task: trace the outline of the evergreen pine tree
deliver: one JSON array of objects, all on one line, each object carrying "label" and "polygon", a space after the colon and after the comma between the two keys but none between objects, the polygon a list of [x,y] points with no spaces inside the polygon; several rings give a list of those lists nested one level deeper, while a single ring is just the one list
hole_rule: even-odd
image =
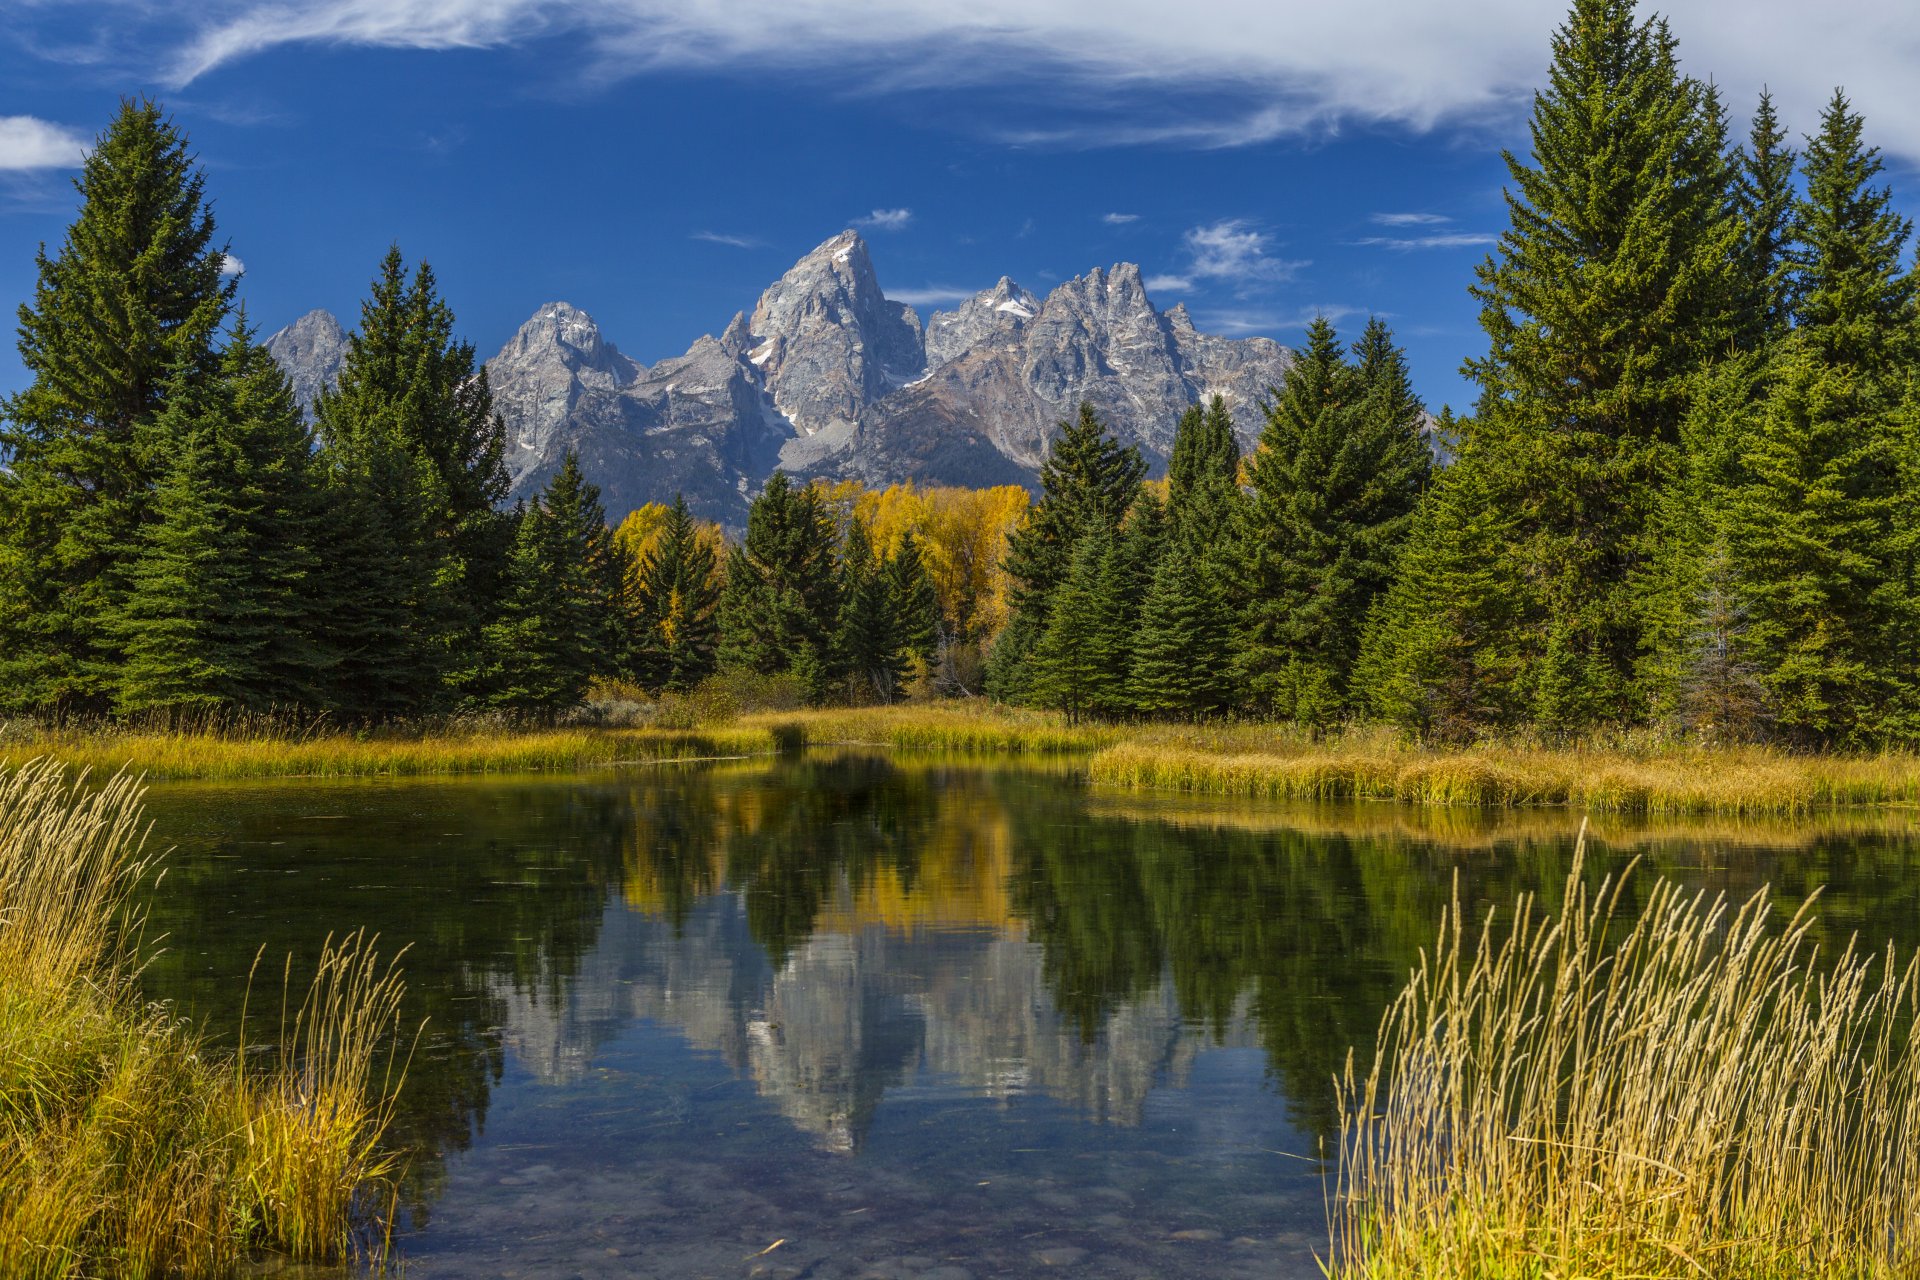
[{"label": "evergreen pine tree", "polygon": [[1785,334],[1791,323],[1793,306],[1791,264],[1794,236],[1794,150],[1784,145],[1788,135],[1779,121],[1769,92],[1762,90],[1752,123],[1748,144],[1739,154],[1735,210],[1742,226],[1737,263],[1739,343],[1744,350],[1757,350]]},{"label": "evergreen pine tree", "polygon": [[1041,472],[1041,494],[1025,525],[1009,536],[1005,568],[1013,581],[1013,607],[1044,616],[1048,594],[1068,573],[1078,538],[1095,524],[1115,536],[1136,497],[1147,467],[1136,448],[1118,444],[1089,403],[1083,403],[1074,422],[1062,423]]},{"label": "evergreen pine tree", "polygon": [[866,526],[857,519],[850,521],[841,556],[840,609],[834,647],[855,701],[870,698],[891,702],[907,666],[899,641],[891,582],[886,565],[876,558]]},{"label": "evergreen pine tree", "polygon": [[768,674],[792,673],[813,700],[822,697],[833,682],[836,666],[833,644],[840,611],[839,575],[834,560],[835,528],[829,511],[814,487],[794,487],[784,473],[777,471],[750,507],[747,534],[738,554],[730,557],[720,612],[720,665]]},{"label": "evergreen pine tree", "polygon": [[1528,712],[1519,675],[1511,666],[1513,648],[1485,643],[1487,634],[1502,634],[1520,625],[1520,601],[1500,563],[1485,550],[1509,545],[1516,537],[1520,514],[1492,500],[1493,468],[1480,464],[1472,451],[1480,447],[1471,433],[1458,431],[1450,410],[1443,410],[1435,432],[1444,440],[1460,440],[1457,461],[1439,471],[1416,505],[1412,526],[1391,583],[1368,619],[1353,677],[1353,688],[1380,717],[1419,737],[1458,742],[1519,722]]},{"label": "evergreen pine tree", "polygon": [[909,529],[886,562],[895,630],[902,653],[909,659],[931,665],[937,653],[942,622],[940,605],[932,577],[928,572],[918,540]]},{"label": "evergreen pine tree", "polygon": [[1056,586],[1045,628],[1032,649],[1030,694],[1038,704],[1065,712],[1070,723],[1078,723],[1115,701],[1115,680],[1124,678],[1124,667],[1116,672],[1109,646],[1112,632],[1103,613],[1120,561],[1115,537],[1096,519],[1074,543],[1074,553],[1066,578]]},{"label": "evergreen pine tree", "polygon": [[1242,510],[1244,620],[1238,661],[1253,703],[1307,724],[1324,725],[1348,708],[1352,669],[1369,612],[1387,586],[1419,494],[1427,482],[1431,459],[1421,429],[1425,414],[1411,393],[1403,361],[1384,326],[1375,322],[1357,347],[1362,366],[1348,364],[1332,325],[1320,317],[1309,328],[1307,345],[1289,368],[1250,468],[1251,492]]},{"label": "evergreen pine tree", "polygon": [[1143,605],[1133,644],[1130,690],[1132,704],[1144,714],[1193,719],[1226,708],[1232,695],[1230,627],[1212,580],[1199,572],[1197,562],[1182,539],[1174,539],[1162,555]]},{"label": "evergreen pine tree", "polygon": [[620,638],[615,621],[621,613],[616,552],[596,487],[584,480],[575,451],[568,450],[560,467],[541,494],[523,509],[517,525],[500,616],[484,630],[487,656],[481,687],[485,700],[497,706],[556,713],[579,704],[593,679],[616,670]]},{"label": "evergreen pine tree", "polygon": [[720,591],[715,550],[703,541],[682,496],[677,493],[658,540],[638,568],[634,609],[638,631],[636,673],[645,686],[685,692],[713,672],[716,664],[717,613]]},{"label": "evergreen pine tree", "polygon": [[1882,169],[1876,150],[1863,146],[1861,120],[1837,91],[1806,151],[1806,194],[1796,208],[1801,244],[1795,256],[1798,323],[1769,361],[1765,399],[1742,461],[1747,480],[1729,506],[1729,539],[1746,626],[1741,648],[1773,695],[1778,726],[1801,741],[1820,744],[1873,742],[1913,733],[1915,726],[1914,633],[1920,626],[1914,593],[1916,451],[1905,402],[1914,350],[1915,279],[1903,267],[1912,224],[1892,212],[1889,192],[1871,185]]},{"label": "evergreen pine tree", "polygon": [[1224,398],[1216,394],[1204,405],[1192,405],[1179,419],[1169,460],[1167,518],[1173,535],[1182,541],[1197,559],[1209,549],[1228,545],[1241,493],[1238,482],[1241,451]]},{"label": "evergreen pine tree", "polygon": [[[1403,624],[1423,628],[1431,615],[1457,618],[1456,642],[1473,650],[1485,720],[1496,720],[1550,687],[1554,714],[1631,721],[1645,712],[1634,676],[1646,642],[1640,579],[1649,572],[1650,527],[1702,367],[1737,341],[1736,282],[1740,224],[1730,213],[1724,125],[1705,87],[1681,75],[1673,38],[1663,20],[1635,21],[1633,0],[1577,0],[1555,36],[1549,86],[1534,98],[1531,163],[1508,155],[1510,227],[1476,276],[1489,352],[1465,366],[1481,392],[1457,465],[1488,469],[1459,488],[1521,518],[1504,545],[1460,545],[1465,561],[1444,566],[1422,551],[1442,598]],[[1463,616],[1444,602],[1469,597],[1486,561],[1494,560],[1509,595],[1490,616]],[[1542,674],[1551,643],[1554,675]]]},{"label": "evergreen pine tree", "polygon": [[107,628],[126,598],[128,566],[153,489],[182,443],[151,431],[171,388],[190,388],[214,370],[217,334],[231,304],[236,281],[220,276],[225,258],[186,139],[153,102],[126,101],[88,155],[76,185],[82,205],[56,257],[39,252],[34,297],[19,308],[20,358],[32,382],[0,405],[0,695],[0,706],[15,711],[47,706],[104,709],[116,681],[120,654]]},{"label": "evergreen pine tree", "polygon": [[317,642],[313,544],[319,516],[308,432],[283,374],[243,321],[237,325],[213,377],[200,381],[178,378],[153,429],[177,449],[153,501],[131,570],[128,596],[112,619],[112,632],[126,650],[116,693],[120,710],[240,707],[255,709],[318,704],[327,660]]},{"label": "evergreen pine tree", "polygon": [[[319,435],[335,486],[359,491],[339,498],[341,508],[359,508],[396,540],[380,557],[392,562],[371,575],[373,588],[398,594],[373,596],[346,581],[339,622],[349,657],[342,704],[359,714],[420,710],[445,700],[473,678],[473,656],[487,651],[479,636],[503,589],[510,525],[494,507],[505,496],[504,429],[471,345],[454,339],[452,314],[425,263],[409,278],[396,247],[385,256],[349,345],[338,384],[314,405]],[[395,636],[390,622],[403,613],[411,617],[402,635]],[[358,531],[343,531],[349,544],[362,540]]]}]

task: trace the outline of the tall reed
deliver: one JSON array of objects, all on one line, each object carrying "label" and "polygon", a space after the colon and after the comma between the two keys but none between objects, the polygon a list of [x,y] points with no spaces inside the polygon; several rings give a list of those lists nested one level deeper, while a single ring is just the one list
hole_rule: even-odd
[{"label": "tall reed", "polygon": [[1522,897],[1504,928],[1491,916],[1475,934],[1456,895],[1433,947],[1383,1017],[1372,1070],[1357,1077],[1351,1057],[1340,1089],[1344,1125],[1332,1215],[1334,1274],[1378,1280],[1527,1276],[1895,1277],[1920,1272],[1920,1058],[1915,967],[1851,947],[1825,964],[1808,941],[1811,903],[1778,925],[1765,890],[1737,906],[1656,881],[1636,919],[1626,922],[1630,870],[1589,893],[1577,858],[1557,912]]},{"label": "tall reed", "polygon": [[371,1079],[372,1065],[393,1032],[401,990],[397,975],[359,934],[325,948],[315,980],[281,1039],[281,1058],[265,1072],[216,1058],[169,1008],[143,1003],[137,991],[139,919],[131,900],[152,862],[144,853],[140,785],[124,774],[98,788],[44,759],[12,770],[0,763],[0,1275],[11,1277],[230,1276],[261,1247],[311,1261],[340,1261],[356,1250],[356,1232],[375,1227],[364,1243],[378,1256],[377,1212],[394,1164],[380,1146],[399,1081]]}]

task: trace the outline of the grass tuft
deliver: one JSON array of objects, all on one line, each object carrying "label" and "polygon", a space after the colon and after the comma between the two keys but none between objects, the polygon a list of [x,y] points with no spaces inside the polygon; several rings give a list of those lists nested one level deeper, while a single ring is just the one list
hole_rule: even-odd
[{"label": "grass tuft", "polygon": [[1850,948],[1824,965],[1809,940],[1809,906],[1777,926],[1764,890],[1736,908],[1659,880],[1629,928],[1627,874],[1587,893],[1577,859],[1558,912],[1522,897],[1503,929],[1492,918],[1472,937],[1457,895],[1434,944],[1382,1020],[1373,1068],[1357,1078],[1351,1057],[1340,1085],[1343,1125],[1332,1225],[1333,1275],[1350,1280],[1559,1276],[1866,1277],[1912,1276],[1920,1266],[1920,1001],[1914,965]]},{"label": "grass tuft", "polygon": [[395,1168],[380,1146],[399,1081],[370,1079],[371,1064],[394,1030],[401,985],[391,965],[381,967],[371,941],[356,935],[328,948],[273,1069],[261,1072],[206,1054],[192,1029],[165,1007],[141,1002],[137,992],[138,914],[127,911],[134,890],[152,864],[143,852],[140,787],[125,774],[96,789],[52,761],[0,769],[0,1274],[10,1277],[177,1276],[191,1279],[233,1276],[256,1249],[271,1249],[306,1261],[339,1262],[359,1252],[383,1256],[377,1210]]}]

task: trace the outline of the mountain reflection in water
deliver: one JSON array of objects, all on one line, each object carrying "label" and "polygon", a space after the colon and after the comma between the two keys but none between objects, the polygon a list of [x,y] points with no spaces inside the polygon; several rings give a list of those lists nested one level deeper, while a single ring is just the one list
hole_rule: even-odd
[{"label": "mountain reflection in water", "polygon": [[[215,1038],[234,1033],[256,947],[311,959],[327,932],[364,925],[406,955],[408,1025],[427,1020],[393,1135],[415,1153],[407,1196],[428,1257],[436,1214],[489,1223],[488,1249],[517,1250],[501,1199],[545,1175],[490,1172],[512,1144],[488,1132],[490,1106],[510,1098],[508,1127],[523,1140],[569,1133],[582,1172],[635,1165],[667,1180],[712,1166],[803,1218],[826,1188],[917,1203],[903,1182],[966,1156],[1024,1172],[1034,1213],[1063,1196],[1092,1214],[1061,1247],[1143,1257],[1154,1245],[1136,1210],[1098,1228],[1100,1198],[1148,1194],[1196,1274],[1275,1274],[1274,1248],[1310,1273],[1300,1225],[1321,1215],[1312,1155],[1333,1127],[1331,1079],[1353,1045],[1365,1059],[1376,1022],[1455,890],[1482,904],[1561,894],[1578,820],[1563,813],[1497,817],[1376,807],[1295,809],[1091,795],[1059,771],[854,754],[742,765],[656,768],[559,778],[163,787],[151,796],[157,842],[176,845],[149,926],[171,936],[146,978],[150,995],[179,999]],[[1603,828],[1586,870],[1595,881],[1634,855],[1694,883],[1740,895],[1769,881],[1791,902],[1822,883],[1826,940],[1914,941],[1917,847],[1904,817],[1780,827]],[[899,1219],[1018,1270],[1024,1218],[930,1219],[922,1207]],[[728,1229],[720,1220],[657,1210],[634,1227],[671,1266],[704,1267],[685,1242]],[[863,1171],[853,1181],[797,1157],[805,1149]],[[541,1256],[516,1263],[522,1274],[581,1272]],[[274,1024],[256,991],[250,1044]],[[766,1130],[758,1108],[783,1119],[792,1142]],[[1164,1258],[1143,1274],[1187,1274]],[[821,1242],[822,1259],[853,1246]]]}]

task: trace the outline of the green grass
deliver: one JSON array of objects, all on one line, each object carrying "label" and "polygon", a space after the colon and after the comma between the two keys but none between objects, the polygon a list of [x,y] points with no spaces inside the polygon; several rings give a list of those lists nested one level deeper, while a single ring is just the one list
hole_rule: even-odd
[{"label": "green grass", "polygon": [[1372,1070],[1357,1076],[1351,1057],[1341,1086],[1343,1124],[1337,1184],[1330,1199],[1334,1280],[1490,1280],[1507,1277],[1718,1277],[1724,1280],[1911,1276],[1920,1272],[1920,1063],[1915,969],[1886,952],[1814,956],[1809,908],[1777,924],[1764,891],[1736,909],[1661,881],[1645,887],[1645,905],[1628,928],[1624,879],[1585,893],[1577,859],[1559,911],[1545,912],[1527,898],[1471,935],[1458,899],[1404,990],[1383,1016]]},{"label": "green grass", "polygon": [[379,1220],[392,1195],[394,1164],[380,1146],[399,1081],[372,1079],[372,1063],[393,1032],[401,985],[358,935],[327,947],[304,1003],[288,1013],[279,1059],[264,1071],[207,1053],[195,1033],[166,1007],[143,1003],[137,991],[138,937],[126,928],[129,901],[151,864],[142,856],[140,789],[124,775],[96,789],[49,761],[0,770],[0,1275],[28,1278],[177,1276],[192,1279],[234,1276],[257,1249],[318,1263],[385,1254]]}]

